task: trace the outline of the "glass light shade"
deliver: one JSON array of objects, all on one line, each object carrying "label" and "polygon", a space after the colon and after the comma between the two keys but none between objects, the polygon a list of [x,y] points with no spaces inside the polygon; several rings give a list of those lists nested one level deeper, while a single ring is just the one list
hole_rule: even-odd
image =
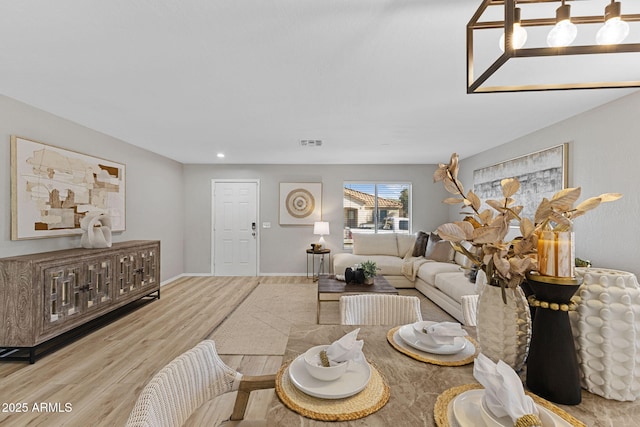
[{"label": "glass light shade", "polygon": [[555,25],[549,33],[547,37],[547,42],[548,46],[553,47],[561,47],[570,45],[575,39],[577,35],[577,26],[568,19],[559,22]]},{"label": "glass light shade", "polygon": [[[525,29],[521,27],[520,23],[516,23],[513,27],[512,44],[513,49],[519,49],[523,47],[526,42],[527,38],[527,33]],[[499,40],[499,44],[500,50],[504,52],[505,40],[505,34],[503,33]]]},{"label": "glass light shade", "polygon": [[629,25],[619,17],[613,17],[607,20],[603,27],[597,32],[596,39],[597,44],[601,45],[618,44],[622,42],[629,34]]}]

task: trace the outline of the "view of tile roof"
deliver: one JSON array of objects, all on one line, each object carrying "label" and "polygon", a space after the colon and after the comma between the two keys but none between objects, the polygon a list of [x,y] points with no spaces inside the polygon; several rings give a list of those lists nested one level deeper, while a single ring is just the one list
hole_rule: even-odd
[{"label": "view of tile roof", "polygon": [[[375,197],[374,195],[362,192],[344,187],[344,196],[348,198],[359,202],[368,207],[374,207],[375,203]],[[394,208],[401,209],[403,206],[400,201],[378,197],[378,208]]]}]

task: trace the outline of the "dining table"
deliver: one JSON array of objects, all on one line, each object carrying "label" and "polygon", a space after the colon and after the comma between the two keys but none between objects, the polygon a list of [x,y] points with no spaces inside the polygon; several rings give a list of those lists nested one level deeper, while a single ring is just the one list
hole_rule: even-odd
[{"label": "dining table", "polygon": [[[460,388],[481,388],[473,376],[473,362],[455,366],[450,366],[425,362],[400,351],[388,339],[393,331],[392,326],[367,326],[299,324],[291,327],[282,366],[278,376],[286,375],[293,362],[311,347],[330,344],[358,327],[357,338],[364,341],[363,352],[367,360],[381,376],[389,391],[387,401],[372,413],[360,418],[338,421],[326,421],[301,415],[300,411],[293,410],[280,389],[270,404],[267,413],[267,425],[282,427],[325,426],[395,426],[399,427],[438,426],[447,425],[440,419],[438,424],[434,410],[437,405],[442,406],[442,397],[452,390]],[[623,402],[607,399],[583,390],[581,403],[577,405],[563,405],[544,402],[572,419],[581,421],[565,425],[573,425],[595,427],[636,425],[640,415],[640,402]],[[473,338],[476,329],[465,327]],[[458,424],[452,419],[450,426],[454,427]],[[483,425],[482,419],[478,419],[478,427]],[[471,342],[477,344],[472,337]],[[323,400],[318,397],[309,398]]]}]

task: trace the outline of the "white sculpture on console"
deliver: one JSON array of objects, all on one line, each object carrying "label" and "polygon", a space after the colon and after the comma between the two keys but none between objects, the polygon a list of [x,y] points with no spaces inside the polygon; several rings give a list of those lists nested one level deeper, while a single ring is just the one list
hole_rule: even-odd
[{"label": "white sculpture on console", "polygon": [[629,272],[595,268],[577,268],[575,273],[584,280],[577,294],[580,298],[577,310],[570,315],[578,359],[582,375],[582,387],[591,392],[607,398],[622,401],[634,401],[640,394],[640,349],[636,346],[640,329],[640,288],[636,276]]},{"label": "white sculpture on console", "polygon": [[107,248],[112,246],[111,220],[109,215],[102,213],[89,213],[81,220],[80,225],[83,232],[81,239],[81,245],[85,248]]}]

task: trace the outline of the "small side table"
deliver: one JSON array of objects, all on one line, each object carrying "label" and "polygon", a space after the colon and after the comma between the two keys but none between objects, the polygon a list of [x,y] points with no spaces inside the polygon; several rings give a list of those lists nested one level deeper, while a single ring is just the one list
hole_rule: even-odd
[{"label": "small side table", "polygon": [[[307,259],[307,266],[306,277],[309,278],[309,257],[311,257],[311,276],[313,279],[313,281],[317,281],[321,273],[324,273],[324,269],[325,255],[329,256],[328,262],[330,263],[330,250],[328,249],[312,250],[314,249],[306,249]],[[320,257],[319,264],[317,274],[315,273],[316,256]],[[330,264],[328,268],[330,269]]]}]

